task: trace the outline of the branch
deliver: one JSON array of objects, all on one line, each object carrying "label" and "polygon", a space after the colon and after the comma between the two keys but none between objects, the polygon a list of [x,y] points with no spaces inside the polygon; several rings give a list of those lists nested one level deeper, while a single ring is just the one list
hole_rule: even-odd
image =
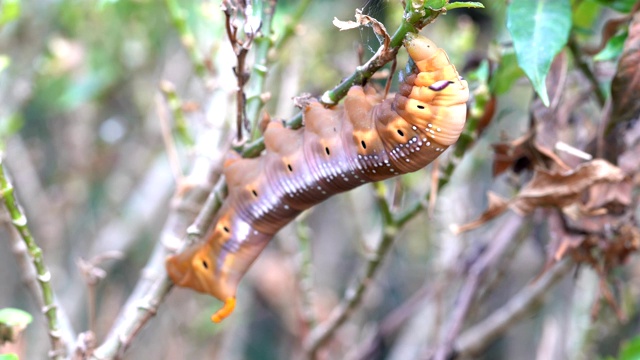
[{"label": "branch", "polygon": [[573,263],[569,260],[563,260],[555,264],[542,275],[534,282],[524,288],[514,296],[505,304],[481,322],[468,329],[459,336],[454,346],[454,352],[457,358],[471,358],[489,345],[489,343],[499,336],[524,315],[525,315],[539,304],[542,300],[545,294],[573,268]]},{"label": "branch", "polygon": [[444,340],[437,349],[435,357],[436,360],[443,360],[447,359],[454,341],[462,328],[468,312],[475,298],[477,290],[485,278],[486,271],[496,264],[502,257],[508,246],[513,244],[513,237],[520,228],[524,221],[524,218],[513,213],[505,221],[494,238],[494,240],[490,242],[490,246],[472,266],[462,287],[456,300],[456,305],[453,313],[450,318],[452,319]]},{"label": "branch", "polygon": [[14,189],[6,173],[3,162],[4,155],[0,151],[0,197],[9,213],[14,227],[19,234],[27,248],[28,253],[35,268],[40,292],[39,294],[34,294],[47,321],[49,340],[51,344],[51,350],[48,355],[52,359],[62,359],[65,354],[67,345],[65,341],[62,337],[62,333],[60,328],[54,292],[51,283],[51,273],[45,264],[42,249],[38,246],[29,229],[26,215],[23,213],[14,193]]}]

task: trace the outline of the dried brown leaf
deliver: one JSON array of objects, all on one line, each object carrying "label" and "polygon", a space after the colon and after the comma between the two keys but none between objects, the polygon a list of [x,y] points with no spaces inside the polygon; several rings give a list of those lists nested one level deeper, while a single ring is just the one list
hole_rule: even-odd
[{"label": "dried brown leaf", "polygon": [[551,150],[543,146],[533,139],[533,131],[527,134],[510,142],[493,144],[494,152],[493,175],[496,176],[512,167],[514,172],[518,172],[525,168],[532,169],[535,165],[545,168],[558,167],[564,170],[570,170],[570,168]]},{"label": "dried brown leaf", "polygon": [[[579,204],[586,190],[597,184],[610,183],[617,185],[626,180],[625,174],[617,167],[604,160],[598,159],[579,165],[576,169],[569,171],[549,171],[542,169],[537,169],[532,179],[520,192],[515,198],[508,202],[489,192],[489,207],[478,219],[466,224],[451,228],[456,234],[479,227],[502,213],[507,207],[521,215],[527,215],[540,207],[548,207],[565,208],[571,205]],[[600,197],[608,199],[612,197],[626,201],[626,195],[601,195]],[[609,190],[603,193],[609,194]]]},{"label": "dried brown leaf", "polygon": [[342,21],[334,17],[333,24],[335,26],[341,31],[354,29],[363,26],[371,26],[375,33],[379,38],[383,38],[383,43],[385,48],[387,47],[390,41],[390,37],[384,25],[380,22],[374,18],[363,14],[361,9],[356,9],[355,17],[357,21]]},{"label": "dried brown leaf", "polygon": [[535,208],[552,206],[562,208],[578,201],[583,192],[589,187],[600,182],[611,182],[618,183],[624,180],[625,176],[621,169],[604,160],[598,159],[577,166],[575,170],[567,172],[563,171],[548,171],[541,169],[536,171],[532,180],[525,186],[511,203],[510,208],[523,215],[531,213]]}]

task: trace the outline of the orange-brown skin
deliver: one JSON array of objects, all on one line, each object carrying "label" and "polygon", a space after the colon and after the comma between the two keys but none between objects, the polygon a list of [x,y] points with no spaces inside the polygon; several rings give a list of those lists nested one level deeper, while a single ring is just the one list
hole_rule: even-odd
[{"label": "orange-brown skin", "polygon": [[227,162],[224,171],[227,182],[229,194],[204,242],[195,245],[183,252],[168,258],[166,264],[168,273],[175,284],[209,294],[225,302],[224,307],[211,317],[217,323],[233,312],[238,282],[273,236],[302,211],[323,201],[332,195],[352,189],[364,183],[381,180],[420,169],[427,165],[458,139],[466,119],[466,102],[468,98],[468,84],[460,78],[444,51],[424,37],[410,34],[404,44],[416,65],[418,73],[407,76],[393,99],[382,99],[373,89],[355,86],[350,89],[343,105],[327,108],[317,102],[310,103],[304,111],[305,127],[297,130],[285,128],[278,122],[269,123],[264,135],[266,150],[264,155],[255,159],[234,159]]}]

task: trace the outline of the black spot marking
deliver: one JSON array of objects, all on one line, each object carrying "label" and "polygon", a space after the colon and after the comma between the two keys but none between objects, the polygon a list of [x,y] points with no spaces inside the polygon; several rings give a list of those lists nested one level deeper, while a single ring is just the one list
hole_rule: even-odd
[{"label": "black spot marking", "polygon": [[400,136],[404,136],[404,134],[402,130],[398,129],[397,132]]},{"label": "black spot marking", "polygon": [[426,108],[422,105],[417,105],[417,108],[420,109],[424,109]]},{"label": "black spot marking", "polygon": [[293,172],[293,168],[292,168],[291,164],[287,164],[287,167],[290,172]]},{"label": "black spot marking", "polygon": [[363,141],[362,139],[361,144],[364,150],[365,148],[366,150],[366,144],[364,140]]},{"label": "black spot marking", "polygon": [[252,194],[256,197],[258,197],[258,194],[256,190],[252,190]]},{"label": "black spot marking", "polygon": [[330,151],[328,147],[325,147],[325,151],[327,155],[330,155]]},{"label": "black spot marking", "polygon": [[223,229],[226,233],[230,233],[230,229],[226,226],[224,226]]},{"label": "black spot marking", "polygon": [[202,260],[202,266],[206,269],[210,268],[208,266],[208,264],[206,260]]}]

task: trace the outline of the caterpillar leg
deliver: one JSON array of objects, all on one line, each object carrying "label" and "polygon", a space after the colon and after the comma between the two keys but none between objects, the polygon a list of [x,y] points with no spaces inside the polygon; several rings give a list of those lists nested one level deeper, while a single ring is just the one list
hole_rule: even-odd
[{"label": "caterpillar leg", "polygon": [[224,306],[211,316],[211,320],[215,323],[219,323],[227,317],[232,313],[234,309],[236,304],[236,300],[235,297],[230,297],[225,300]]}]

